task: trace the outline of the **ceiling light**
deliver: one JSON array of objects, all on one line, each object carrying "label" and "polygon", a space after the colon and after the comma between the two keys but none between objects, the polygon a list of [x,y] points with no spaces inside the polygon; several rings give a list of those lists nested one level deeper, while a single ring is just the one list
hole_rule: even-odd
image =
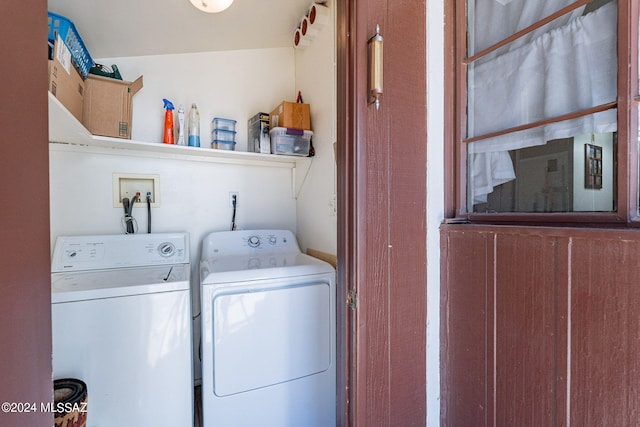
[{"label": "ceiling light", "polygon": [[209,13],[216,13],[221,12],[228,8],[233,2],[233,0],[190,0],[193,5],[200,10]]}]

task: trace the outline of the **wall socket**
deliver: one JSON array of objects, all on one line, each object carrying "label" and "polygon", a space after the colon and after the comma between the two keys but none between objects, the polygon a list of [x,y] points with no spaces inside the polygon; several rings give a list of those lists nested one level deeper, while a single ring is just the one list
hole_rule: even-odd
[{"label": "wall socket", "polygon": [[122,208],[122,200],[125,198],[132,200],[136,193],[140,193],[140,200],[133,206],[146,206],[147,203],[146,198],[149,192],[151,196],[151,207],[156,208],[160,206],[159,191],[159,175],[141,174],[135,174],[113,173],[113,207]]},{"label": "wall socket", "polygon": [[231,191],[233,192],[229,192],[229,207],[233,207],[233,196],[237,197],[236,198],[236,207],[239,206],[239,192],[235,191]]}]

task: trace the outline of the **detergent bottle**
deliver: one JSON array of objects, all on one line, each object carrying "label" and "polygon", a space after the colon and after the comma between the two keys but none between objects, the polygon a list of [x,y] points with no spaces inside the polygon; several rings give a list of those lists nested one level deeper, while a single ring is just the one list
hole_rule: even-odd
[{"label": "detergent bottle", "polygon": [[174,134],[173,113],[174,107],[172,103],[167,99],[163,99],[165,111],[164,131],[163,136],[163,143],[168,144],[175,144],[174,138]]}]

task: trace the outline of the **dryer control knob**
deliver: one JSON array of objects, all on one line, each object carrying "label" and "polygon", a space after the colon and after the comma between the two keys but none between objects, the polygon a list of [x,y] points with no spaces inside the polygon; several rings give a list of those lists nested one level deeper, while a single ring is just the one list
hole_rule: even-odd
[{"label": "dryer control knob", "polygon": [[257,236],[252,236],[248,238],[248,244],[249,246],[254,248],[259,246],[260,244],[260,238]]}]

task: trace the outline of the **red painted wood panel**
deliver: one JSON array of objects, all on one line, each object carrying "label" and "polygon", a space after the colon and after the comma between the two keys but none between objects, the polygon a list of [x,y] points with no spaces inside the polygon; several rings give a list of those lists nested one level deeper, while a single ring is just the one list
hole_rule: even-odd
[{"label": "red painted wood panel", "polygon": [[38,410],[31,412],[0,412],[0,426],[52,426],[54,414],[40,411],[40,403],[53,402],[53,392],[51,358],[51,306],[50,275],[48,157],[46,35],[47,31],[46,0],[23,2],[3,2],[0,6],[0,20],[3,36],[0,72],[4,80],[0,98],[4,106],[0,119],[2,150],[0,158],[0,179],[2,183],[0,217],[0,240],[4,247],[0,261],[0,373],[0,402],[34,402]]},{"label": "red painted wood panel", "polygon": [[441,382],[443,390],[442,406],[443,416],[447,426],[486,426],[489,410],[487,372],[487,367],[490,362],[488,340],[489,331],[487,305],[490,296],[486,284],[491,281],[492,270],[488,269],[489,259],[492,255],[490,236],[484,233],[468,233],[462,232],[443,233],[441,246],[443,283],[455,284],[455,286],[442,286],[442,312],[443,319],[441,331],[442,343],[442,362],[443,368]]},{"label": "red painted wood panel", "polygon": [[390,220],[388,224],[390,263],[388,288],[391,301],[388,323],[390,338],[390,401],[389,426],[424,426],[426,418],[426,257],[426,161],[426,123],[426,51],[425,0],[398,0],[388,3],[383,30],[384,41],[385,91],[380,108],[386,112],[388,124],[386,139],[389,148],[388,175],[390,185],[388,199]]},{"label": "red painted wood panel", "polygon": [[[487,425],[508,426],[626,426],[637,425],[640,418],[640,252],[640,233],[633,230],[608,230],[556,228],[444,225],[443,230],[443,287],[442,412],[443,426]],[[484,375],[478,374],[484,364]],[[480,310],[484,304],[486,315]]]},{"label": "red painted wood panel", "polygon": [[616,233],[605,241],[586,238],[572,239],[571,278],[569,285],[571,292],[571,345],[570,412],[572,425],[592,425],[631,426],[640,424],[640,237],[636,231],[622,234]]},{"label": "red painted wood panel", "polygon": [[489,388],[494,394],[488,398],[492,401],[495,425],[508,426],[518,425],[543,426],[554,425],[555,415],[556,346],[557,308],[556,238],[540,236],[523,236],[516,234],[490,234],[495,240],[495,283],[487,283],[488,293],[493,296],[493,304],[489,303],[490,315],[489,341],[492,347],[493,360],[488,364]]}]

